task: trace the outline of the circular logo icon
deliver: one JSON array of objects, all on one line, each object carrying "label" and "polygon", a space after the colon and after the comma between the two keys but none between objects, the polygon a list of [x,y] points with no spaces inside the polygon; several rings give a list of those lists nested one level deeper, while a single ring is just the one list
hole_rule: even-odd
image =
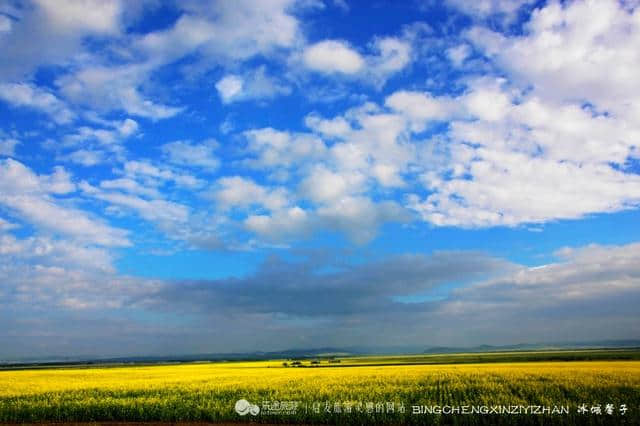
[{"label": "circular logo icon", "polygon": [[251,405],[250,409],[250,413],[254,416],[258,415],[260,411],[260,407],[259,409],[258,405]]},{"label": "circular logo icon", "polygon": [[256,405],[252,404],[248,401],[244,399],[241,399],[236,402],[235,406],[235,410],[239,415],[243,416],[249,413],[254,416],[258,415],[261,409]]}]

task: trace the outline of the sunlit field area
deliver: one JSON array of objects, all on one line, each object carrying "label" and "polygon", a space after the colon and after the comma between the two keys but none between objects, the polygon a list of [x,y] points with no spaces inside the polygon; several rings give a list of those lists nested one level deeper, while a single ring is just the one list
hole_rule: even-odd
[{"label": "sunlit field area", "polygon": [[[194,363],[168,365],[42,368],[0,371],[0,422],[93,421],[194,421],[317,424],[365,424],[370,423],[405,424],[639,424],[638,408],[640,401],[640,362],[635,351],[582,352],[433,355],[394,357],[371,357],[239,362]],[[577,359],[617,358],[610,360],[578,360]]]}]

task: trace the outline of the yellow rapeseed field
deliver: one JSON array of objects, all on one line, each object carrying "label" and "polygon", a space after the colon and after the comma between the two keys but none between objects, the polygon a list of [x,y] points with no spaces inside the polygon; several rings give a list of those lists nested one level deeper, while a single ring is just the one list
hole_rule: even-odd
[{"label": "yellow rapeseed field", "polygon": [[[610,421],[637,421],[640,398],[640,361],[595,361],[495,363],[443,365],[327,366],[316,368],[284,368],[281,361],[233,362],[90,368],[61,368],[0,371],[0,421],[20,422],[39,421],[89,421],[112,420],[149,421],[234,421],[355,424],[379,423],[396,424],[408,423],[513,424],[540,424],[541,417],[558,424],[571,424],[584,421],[594,424],[618,424]],[[413,406],[430,407],[492,406],[569,407],[569,414],[489,414],[414,414]],[[261,408],[259,415],[246,414],[241,417],[233,407],[240,398]],[[581,405],[586,405],[590,413],[579,412]],[[600,406],[601,414],[592,413],[592,407]],[[614,407],[614,412],[609,414],[604,410]],[[628,408],[623,414],[620,407]]]}]

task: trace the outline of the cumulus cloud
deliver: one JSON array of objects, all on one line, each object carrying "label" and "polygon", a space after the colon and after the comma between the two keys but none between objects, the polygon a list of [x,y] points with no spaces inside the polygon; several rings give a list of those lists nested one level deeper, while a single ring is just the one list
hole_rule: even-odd
[{"label": "cumulus cloud", "polygon": [[588,0],[564,3],[553,2],[533,12],[525,27],[525,33],[520,36],[509,37],[480,27],[474,27],[467,36],[517,81],[531,85],[537,94],[546,99],[564,102],[590,102],[601,110],[608,111],[622,117],[636,115],[639,93],[634,71],[640,64],[640,53],[634,47],[640,40],[639,9],[626,9],[623,3],[613,0],[598,1]]},{"label": "cumulus cloud", "polygon": [[254,214],[248,215],[244,222],[245,227],[256,234],[269,241],[273,241],[277,242],[309,236],[315,232],[316,218],[309,212],[298,206],[294,206],[286,208],[280,209],[270,214]]},{"label": "cumulus cloud", "polygon": [[223,102],[226,103],[230,102],[233,98],[238,96],[242,91],[243,86],[244,82],[241,78],[235,75],[227,75],[218,81],[215,86]]},{"label": "cumulus cloud", "polygon": [[[39,67],[48,65],[73,66],[69,72],[56,78],[56,85],[63,97],[77,105],[94,108],[103,113],[121,109],[132,115],[157,120],[173,117],[183,111],[182,107],[154,101],[142,86],[149,86],[149,77],[159,68],[191,54],[195,62],[192,68],[205,70],[234,61],[244,61],[254,56],[292,47],[299,36],[298,20],[290,12],[297,6],[294,0],[280,0],[257,5],[253,2],[222,1],[204,5],[193,2],[184,2],[178,5],[179,17],[170,27],[130,37],[126,50],[119,45],[125,36],[123,21],[134,20],[143,8],[139,6],[123,8],[120,1],[103,2],[74,0],[60,6],[50,0],[37,0],[32,8],[16,8],[11,12],[15,19],[11,21],[2,16],[6,35],[0,39],[0,48],[12,58],[0,75],[9,80],[18,80],[32,75]],[[288,92],[288,88],[278,83],[259,68],[254,72],[253,79],[246,95],[250,98],[269,97]],[[86,50],[82,42],[88,38],[110,42],[113,49],[103,58],[99,52]],[[65,123],[72,118],[69,114],[57,116],[56,120]],[[34,49],[33,46],[46,46],[54,43],[57,49]]]},{"label": "cumulus cloud", "polygon": [[367,69],[371,77],[379,87],[383,85],[390,76],[406,68],[410,63],[412,59],[412,46],[408,41],[395,37],[376,38],[372,44],[372,49],[376,53],[367,57]]},{"label": "cumulus cloud", "polygon": [[[282,173],[272,177],[277,180],[297,187],[297,192],[286,210],[261,213],[245,219],[245,227],[273,241],[279,236],[289,240],[297,234],[301,237],[311,235],[323,228],[346,234],[350,239],[360,244],[365,243],[374,238],[380,225],[388,221],[401,222],[409,221],[410,213],[391,199],[372,201],[370,191],[375,187],[389,189],[405,186],[402,174],[410,165],[413,155],[412,147],[404,141],[405,121],[401,116],[385,113],[374,107],[369,106],[351,111],[343,116],[325,119],[316,114],[308,116],[305,123],[322,136],[340,136],[340,140],[329,146],[317,136],[310,134],[285,132],[267,128],[247,132],[249,157],[244,163],[269,172],[279,169]],[[312,202],[310,207],[301,207],[301,202]]]},{"label": "cumulus cloud", "polygon": [[302,62],[306,68],[313,71],[330,75],[340,75],[357,77],[377,87],[381,88],[390,76],[406,68],[412,59],[412,47],[410,41],[396,37],[375,38],[369,45],[370,54],[362,54],[347,42],[343,40],[324,40],[306,46],[302,54]]},{"label": "cumulus cloud", "polygon": [[138,88],[153,70],[152,64],[138,64],[114,66],[87,66],[74,73],[64,75],[56,80],[56,84],[63,95],[78,105],[89,106],[103,113],[113,110],[123,110],[132,115],[148,118],[152,120],[158,120],[170,118],[182,112],[183,108],[154,102],[144,97]]},{"label": "cumulus cloud", "polygon": [[[114,273],[115,269],[112,264],[113,260],[112,255],[103,248],[79,245],[71,241],[40,236],[20,239],[10,234],[0,235],[0,254],[3,258],[0,262],[7,268],[6,262],[13,262],[17,265],[34,264],[41,266],[64,268],[78,268],[93,272],[103,272]],[[13,229],[8,227],[1,230]]]},{"label": "cumulus cloud", "polygon": [[[126,194],[119,192],[101,190],[85,182],[81,184],[81,189],[88,195],[96,199],[104,201],[112,205],[121,207],[135,212],[148,221],[155,222],[163,226],[175,226],[175,224],[183,224],[187,222],[189,215],[189,210],[186,206],[173,202],[160,199],[146,199],[136,195]],[[114,184],[107,184],[106,187],[114,187]]]},{"label": "cumulus cloud", "polygon": [[160,147],[161,151],[165,154],[170,163],[187,167],[199,167],[211,172],[217,169],[221,164],[214,151],[218,148],[218,144],[215,140],[209,139],[198,143],[194,143],[187,141],[176,141],[165,144]]},{"label": "cumulus cloud", "polygon": [[18,227],[19,226],[6,220],[2,218],[0,218],[0,231],[8,231],[6,230],[14,229]]},{"label": "cumulus cloud", "polygon": [[224,210],[237,207],[260,206],[270,210],[276,210],[286,206],[289,202],[289,195],[287,190],[283,188],[268,188],[258,184],[250,179],[237,176],[231,176],[218,179],[210,193],[209,197],[216,201],[219,207]]},{"label": "cumulus cloud", "polygon": [[[250,156],[244,162],[264,171],[287,170],[276,176],[299,187],[299,197],[313,202],[315,208],[302,210],[306,215],[305,223],[319,223],[317,215],[345,197],[368,197],[377,189],[403,189],[407,206],[424,220],[439,226],[483,227],[500,225],[515,226],[526,223],[540,223],[560,219],[578,219],[590,214],[623,210],[639,205],[638,174],[625,168],[626,161],[633,157],[640,134],[637,123],[615,115],[602,113],[583,105],[544,99],[503,79],[480,78],[468,81],[466,91],[456,96],[401,90],[391,94],[384,101],[385,109],[370,102],[329,119],[316,114],[307,115],[304,123],[322,139],[266,128],[246,132]],[[444,132],[423,145],[419,138],[420,133],[442,122],[448,122]],[[270,218],[261,214],[255,221],[265,230]],[[427,190],[429,195],[422,198],[413,192]],[[389,219],[403,215],[381,215]],[[360,228],[366,223],[380,223],[362,220]],[[315,164],[305,163],[313,157]]]},{"label": "cumulus cloud", "polygon": [[0,139],[0,155],[10,157],[15,155],[15,148],[20,142],[16,139],[12,138],[8,138],[6,139]]},{"label": "cumulus cloud", "polygon": [[106,155],[103,151],[99,150],[89,149],[80,149],[69,153],[65,155],[59,156],[59,160],[67,161],[87,167],[94,166],[106,162]]},{"label": "cumulus cloud", "polygon": [[8,159],[0,161],[0,203],[20,216],[21,219],[30,223],[42,230],[62,235],[92,244],[107,246],[126,246],[130,244],[128,240],[126,231],[111,226],[91,217],[83,211],[76,208],[63,205],[61,201],[56,199],[52,194],[64,194],[75,190],[75,185],[69,181],[69,175],[62,169],[58,169],[51,175],[38,175],[18,161]]},{"label": "cumulus cloud", "polygon": [[256,3],[248,0],[236,1],[225,0],[209,4],[194,2],[184,2],[181,6],[185,12],[171,28],[143,35],[137,42],[139,49],[151,57],[164,62],[169,62],[198,49],[204,57],[219,61],[220,59],[241,60],[260,54],[265,54],[279,48],[291,47],[298,37],[299,25],[297,20],[290,12],[295,6],[294,0],[280,0]]},{"label": "cumulus cloud", "polygon": [[124,163],[121,173],[125,176],[135,179],[141,179],[145,184],[153,186],[160,186],[168,183],[172,183],[178,187],[191,188],[197,188],[202,186],[204,182],[193,175],[174,170],[163,165],[159,166],[152,163],[146,160],[131,160]]},{"label": "cumulus cloud", "polygon": [[450,48],[446,50],[447,57],[455,66],[460,67],[464,62],[471,54],[471,48],[466,44],[461,44]]},{"label": "cumulus cloud", "polygon": [[157,188],[153,187],[145,186],[130,178],[120,178],[116,179],[102,180],[99,184],[101,188],[109,190],[120,190],[124,192],[155,198],[159,198],[160,194]]},{"label": "cumulus cloud", "polygon": [[248,144],[248,151],[251,156],[246,160],[247,164],[262,168],[289,168],[293,166],[299,167],[304,161],[312,161],[321,157],[326,152],[326,147],[322,140],[310,134],[281,131],[271,128],[263,128],[246,131],[243,135],[247,138]]},{"label": "cumulus cloud", "polygon": [[231,74],[224,77],[216,83],[216,88],[223,103],[228,103],[241,101],[269,99],[281,95],[286,95],[291,93],[291,88],[285,84],[278,81],[275,77],[268,75],[265,66],[261,66],[254,70],[246,72],[241,76]]},{"label": "cumulus cloud", "polygon": [[429,122],[442,121],[454,118],[461,115],[461,108],[454,100],[447,96],[435,97],[428,93],[413,92],[407,91],[398,91],[389,96],[385,100],[385,105],[394,110],[400,113],[411,120],[412,130],[418,132],[424,129]]},{"label": "cumulus cloud", "polygon": [[305,117],[305,122],[306,126],[325,137],[345,138],[352,130],[351,126],[345,118],[339,116],[332,119],[324,119],[317,114],[311,114]]},{"label": "cumulus cloud", "polygon": [[409,197],[411,206],[426,220],[439,225],[471,226],[517,225],[522,223],[543,222],[558,219],[576,219],[592,213],[613,212],[637,206],[640,201],[639,183],[640,176],[623,166],[633,154],[639,134],[637,125],[617,116],[600,114],[576,104],[559,105],[552,101],[545,101],[535,96],[524,96],[517,90],[515,96],[508,90],[481,82],[456,100],[460,108],[471,120],[453,121],[450,127],[449,163],[439,172],[424,173],[421,180],[433,193],[422,201],[415,197]]},{"label": "cumulus cloud", "polygon": [[119,18],[122,6],[120,1],[112,1],[106,2],[91,0],[71,0],[61,5],[57,2],[53,0],[36,0],[36,3],[41,9],[47,17],[47,22],[58,32],[67,32],[72,33],[78,31],[84,31],[98,33],[116,33],[119,29]]},{"label": "cumulus cloud", "polygon": [[43,89],[24,83],[4,83],[0,85],[0,99],[13,106],[33,109],[38,110],[46,114],[55,122],[59,124],[68,124],[75,118],[75,114],[68,108],[64,102],[51,93]]},{"label": "cumulus cloud", "polygon": [[312,70],[327,73],[355,74],[363,68],[365,62],[360,54],[343,41],[337,40],[326,40],[314,44],[307,47],[303,54],[303,60],[305,65]]},{"label": "cumulus cloud", "polygon": [[[70,0],[63,4],[50,0],[34,0],[31,4],[18,7],[4,6],[12,18],[6,32],[0,39],[0,49],[13,60],[7,62],[0,72],[0,78],[11,80],[22,79],[31,76],[40,66],[53,65],[65,66],[78,60],[78,52],[82,50],[82,42],[88,37],[117,37],[121,30],[121,22],[124,12],[121,2],[117,0],[106,2],[98,0]],[[48,48],[55,44],[55,49]]]},{"label": "cumulus cloud", "polygon": [[510,24],[517,18],[517,14],[523,7],[534,4],[535,0],[480,0],[472,2],[467,2],[463,0],[447,0],[446,3],[450,6],[476,19],[485,19],[493,17],[501,18],[504,24]]},{"label": "cumulus cloud", "polygon": [[334,172],[322,166],[316,166],[301,183],[301,190],[304,196],[316,202],[328,202],[338,200],[347,195],[355,193],[362,192],[365,181],[364,176],[359,173],[340,173]]},{"label": "cumulus cloud", "polygon": [[104,123],[111,128],[100,128],[85,126],[79,126],[75,132],[64,136],[64,143],[68,146],[82,145],[87,148],[92,142],[96,142],[100,145],[114,145],[134,135],[138,132],[139,126],[135,120],[128,118],[122,121]]}]

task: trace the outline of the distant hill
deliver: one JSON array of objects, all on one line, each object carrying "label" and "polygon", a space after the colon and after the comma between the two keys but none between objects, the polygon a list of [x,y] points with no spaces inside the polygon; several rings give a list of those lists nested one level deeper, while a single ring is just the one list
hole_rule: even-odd
[{"label": "distant hill", "polygon": [[180,355],[150,356],[106,357],[58,357],[36,358],[26,358],[11,360],[0,360],[0,366],[39,365],[43,366],[54,365],[97,364],[163,363],[180,362],[219,361],[230,361],[282,359],[302,359],[324,357],[340,357],[357,355],[365,353],[341,348],[323,347],[324,348],[300,349],[290,349],[281,351],[265,352],[229,353],[185,354]]},{"label": "distant hill", "polygon": [[430,347],[422,352],[428,354],[462,353],[473,352],[492,352],[515,351],[542,350],[558,350],[581,349],[624,348],[640,347],[640,340],[606,340],[603,341],[550,343],[523,343],[512,345],[504,345],[496,346],[487,344],[470,347],[450,347],[440,346]]},{"label": "distant hill", "polygon": [[427,354],[439,354],[473,352],[493,352],[539,350],[558,350],[596,348],[625,348],[640,347],[640,340],[607,340],[603,341],[562,343],[523,343],[503,346],[481,345],[470,347],[459,347],[439,346],[431,347],[425,350],[414,346],[374,347],[341,347],[295,348],[278,351],[260,352],[217,353],[152,356],[107,357],[78,356],[29,358],[6,360],[0,360],[0,365],[5,367],[26,365],[33,366],[92,364],[134,364],[211,361],[230,361],[284,359],[303,359],[323,357],[344,357],[362,355],[376,355]]}]

